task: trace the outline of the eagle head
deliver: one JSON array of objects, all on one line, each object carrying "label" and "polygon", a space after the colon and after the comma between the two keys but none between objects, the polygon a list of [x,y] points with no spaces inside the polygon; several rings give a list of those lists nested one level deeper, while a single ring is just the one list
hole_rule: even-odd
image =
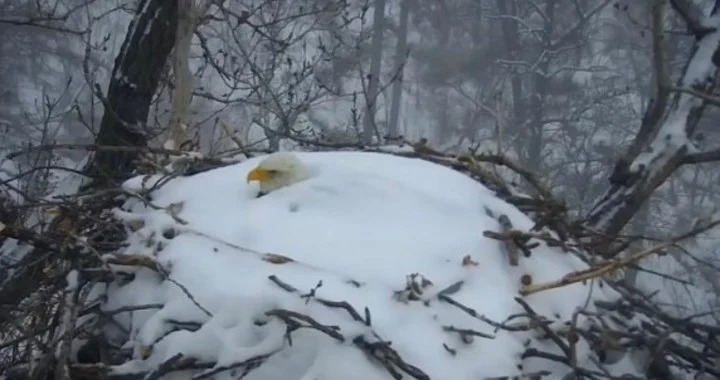
[{"label": "eagle head", "polygon": [[269,155],[259,162],[259,164],[247,174],[247,183],[255,181],[259,183],[261,193],[267,193],[293,184],[310,178],[309,168],[292,153],[288,152],[278,152]]}]

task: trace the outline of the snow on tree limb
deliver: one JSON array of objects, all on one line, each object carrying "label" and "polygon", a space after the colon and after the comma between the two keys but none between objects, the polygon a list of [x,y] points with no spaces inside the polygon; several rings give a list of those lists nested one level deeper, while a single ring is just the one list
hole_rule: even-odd
[{"label": "snow on tree limb", "polygon": [[[611,187],[595,206],[588,217],[591,224],[608,234],[615,234],[621,231],[652,193],[657,188],[682,165],[687,162],[686,157],[694,148],[690,141],[704,109],[709,102],[690,91],[675,92],[671,102],[663,109],[657,111],[665,116],[650,125],[643,125],[631,149],[638,145],[642,148],[635,152],[631,150],[624,158],[619,160],[610,179]],[[703,29],[701,33],[696,34],[696,42],[677,87],[692,90],[698,93],[708,93],[714,84],[717,71],[715,60],[720,42],[720,20],[716,6],[710,15],[699,20],[705,26],[713,26],[710,31]],[[689,18],[682,12],[689,11],[684,2],[677,1],[673,2],[676,11],[680,5],[682,17]],[[644,123],[652,123],[652,120],[644,120]]]},{"label": "snow on tree limb", "polygon": [[701,12],[695,4],[687,0],[669,0],[675,10],[683,19],[686,23],[688,28],[694,35],[699,36],[711,32],[714,28],[710,28],[703,23],[702,15]]}]

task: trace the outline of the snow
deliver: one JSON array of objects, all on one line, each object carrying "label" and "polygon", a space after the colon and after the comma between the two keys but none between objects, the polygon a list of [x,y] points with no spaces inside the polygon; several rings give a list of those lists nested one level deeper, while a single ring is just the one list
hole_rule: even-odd
[{"label": "snow", "polygon": [[[380,153],[342,152],[295,153],[310,168],[313,178],[256,198],[257,186],[245,183],[246,174],[264,157],[256,157],[236,164],[191,176],[173,179],[151,193],[151,205],[132,198],[115,214],[136,226],[123,253],[146,256],[160,264],[163,276],[148,268],[110,265],[135,274],[127,284],[114,283],[96,292],[106,294],[103,310],[157,304],[164,306],[113,314],[117,323],[129,332],[125,345],[134,351],[136,359],[113,369],[118,374],[149,372],[179,353],[205,364],[193,373],[198,378],[218,372],[214,379],[232,378],[228,369],[246,361],[267,361],[243,378],[252,380],[311,379],[393,379],[386,369],[359,349],[358,336],[368,342],[389,341],[404,361],[422,370],[432,379],[478,379],[550,370],[553,378],[561,378],[570,369],[560,364],[538,358],[520,358],[527,344],[545,352],[559,352],[551,342],[539,340],[537,331],[509,331],[491,326],[485,319],[501,323],[523,310],[517,301],[521,275],[529,274],[535,283],[554,280],[586,266],[573,255],[542,245],[512,268],[499,242],[482,236],[485,230],[500,231],[496,217],[506,213],[517,230],[528,230],[534,223],[513,206],[497,198],[489,189],[456,171],[421,160]],[[576,308],[586,306],[593,299],[614,297],[609,291],[590,284],[578,284],[525,297],[525,301],[556,328],[572,318]],[[303,327],[287,336],[287,319],[294,311],[330,328],[325,332]],[[124,188],[137,193],[155,184],[160,177],[129,179]],[[594,369],[586,343],[578,342],[578,364]],[[477,318],[441,299],[442,294],[478,312]],[[451,328],[474,330],[489,337],[463,337]],[[325,303],[346,301],[359,315]],[[621,371],[634,372],[628,361],[620,361]],[[415,281],[415,293],[405,289],[409,282]],[[527,316],[510,321],[528,323]],[[309,322],[292,318],[304,327]]]},{"label": "snow", "polygon": [[415,152],[414,148],[410,145],[408,144],[405,144],[401,145],[386,145],[380,146],[378,147],[378,151],[388,153],[398,153],[396,154],[408,153],[410,154]]}]

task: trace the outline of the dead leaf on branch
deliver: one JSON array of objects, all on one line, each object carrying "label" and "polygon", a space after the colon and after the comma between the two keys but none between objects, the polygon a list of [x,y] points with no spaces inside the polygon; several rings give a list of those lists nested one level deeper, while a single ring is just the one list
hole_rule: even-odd
[{"label": "dead leaf on branch", "polygon": [[295,260],[286,256],[275,254],[268,253],[263,255],[262,260],[273,264],[284,264],[290,262],[294,262]]}]

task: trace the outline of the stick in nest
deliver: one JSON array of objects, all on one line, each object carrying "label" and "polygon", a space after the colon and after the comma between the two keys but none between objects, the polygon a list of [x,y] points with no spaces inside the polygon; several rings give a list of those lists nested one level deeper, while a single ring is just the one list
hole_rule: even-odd
[{"label": "stick in nest", "polygon": [[562,278],[557,280],[545,283],[525,286],[520,291],[521,296],[526,296],[546,290],[554,289],[580,282],[598,278],[607,275],[636,263],[641,260],[654,254],[661,254],[667,249],[675,245],[681,241],[711,229],[720,224],[720,220],[707,224],[691,231],[678,236],[665,242],[655,245],[622,259],[616,259],[610,260],[585,270],[569,273]]},{"label": "stick in nest", "polygon": [[[508,256],[509,264],[512,266],[519,266],[519,250],[514,239],[503,240],[507,256]],[[502,229],[502,233],[507,233],[513,229],[513,225],[508,216],[502,213],[497,219]]]}]

